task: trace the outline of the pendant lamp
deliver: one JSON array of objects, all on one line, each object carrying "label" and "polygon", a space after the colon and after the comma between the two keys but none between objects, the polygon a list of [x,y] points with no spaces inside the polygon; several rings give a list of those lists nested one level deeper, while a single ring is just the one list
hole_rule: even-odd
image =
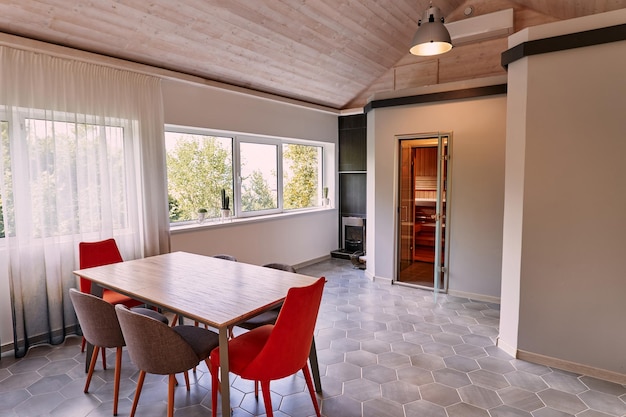
[{"label": "pendant lamp", "polygon": [[431,5],[424,13],[423,19],[418,22],[418,28],[413,38],[410,49],[410,53],[419,56],[429,56],[441,54],[447,52],[452,49],[451,37],[447,29],[444,25],[444,19],[439,8],[435,7]]}]

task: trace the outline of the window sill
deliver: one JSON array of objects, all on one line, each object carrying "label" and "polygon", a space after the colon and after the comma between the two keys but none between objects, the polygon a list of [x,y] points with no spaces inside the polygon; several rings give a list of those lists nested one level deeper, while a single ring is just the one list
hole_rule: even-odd
[{"label": "window sill", "polygon": [[280,213],[276,214],[237,218],[233,218],[224,221],[220,218],[206,220],[202,223],[195,221],[188,222],[181,224],[170,225],[170,234],[176,234],[190,232],[195,232],[204,229],[209,229],[225,227],[231,227],[244,224],[271,221],[283,218],[287,218],[295,216],[310,215],[317,214],[321,212],[336,211],[336,207],[319,207],[319,208]]}]

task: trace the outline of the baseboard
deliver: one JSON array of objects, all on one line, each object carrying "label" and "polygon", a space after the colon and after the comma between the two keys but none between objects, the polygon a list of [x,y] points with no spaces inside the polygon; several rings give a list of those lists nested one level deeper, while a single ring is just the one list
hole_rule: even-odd
[{"label": "baseboard", "polygon": [[452,296],[471,299],[472,300],[485,302],[497,304],[500,304],[500,297],[497,297],[479,294],[460,291],[448,289],[448,294]]},{"label": "baseboard", "polygon": [[293,265],[296,270],[324,261],[325,261],[331,258],[331,257],[330,253],[329,255],[325,255],[317,258],[312,259]]},{"label": "baseboard", "polygon": [[607,370],[560,359],[522,350],[517,350],[517,358],[525,361],[543,365],[558,369],[592,377],[607,381],[613,382],[622,385],[626,385],[626,374],[623,374]]},{"label": "baseboard", "polygon": [[366,270],[366,272],[366,276],[371,276],[371,278],[370,279],[375,282],[379,282],[379,283],[392,285],[393,283],[393,281],[392,280],[388,278],[378,277],[374,275],[369,274],[368,275]]},{"label": "baseboard", "polygon": [[516,357],[517,355],[517,351],[514,347],[509,345],[503,341],[500,337],[496,337],[496,346],[512,357]]},{"label": "baseboard", "polygon": [[14,345],[13,342],[2,345],[0,348],[0,356],[4,356],[4,354],[15,351],[14,350]]}]

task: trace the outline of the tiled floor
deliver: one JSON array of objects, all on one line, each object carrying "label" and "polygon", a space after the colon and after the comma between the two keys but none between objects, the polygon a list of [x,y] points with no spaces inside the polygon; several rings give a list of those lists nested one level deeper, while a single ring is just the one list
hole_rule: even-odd
[{"label": "tiled floor", "polygon": [[[373,283],[367,279],[346,260],[332,259],[303,269],[299,272],[315,276],[324,276],[328,279],[318,321],[316,336],[323,390],[319,398],[323,415],[329,417],[367,416],[372,417],[524,417],[601,417],[626,415],[626,387],[513,359],[494,346],[498,323],[499,306],[440,294],[435,304],[432,293],[412,288]],[[114,351],[109,352],[109,370],[103,371],[97,366],[89,395],[83,394],[84,374],[84,354],[80,353],[79,338],[71,337],[63,346],[34,348],[21,361],[5,356],[0,362],[0,416],[111,416]],[[271,384],[276,417],[315,415],[302,378],[298,375]],[[207,416],[210,412],[210,376],[202,365],[192,379],[192,390],[188,393],[182,385],[176,392],[176,417]],[[166,416],[166,377],[147,376],[136,416]],[[232,379],[233,416],[264,415],[263,403],[254,399],[252,383],[238,379]],[[120,416],[129,415],[137,374],[136,369],[125,356],[122,374]]]}]

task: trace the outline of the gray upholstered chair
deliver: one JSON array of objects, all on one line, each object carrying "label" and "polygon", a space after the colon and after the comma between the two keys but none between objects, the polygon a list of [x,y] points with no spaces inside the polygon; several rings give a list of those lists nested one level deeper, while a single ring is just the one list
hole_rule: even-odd
[{"label": "gray upholstered chair", "polygon": [[[247,330],[251,330],[258,327],[268,324],[274,324],[277,318],[280,311],[280,306],[270,310],[266,311],[244,322],[237,324],[237,326],[243,328]],[[298,271],[292,266],[287,264],[277,263],[269,263],[262,266],[269,268],[295,273]]]},{"label": "gray upholstered chair", "polygon": [[138,367],[140,371],[130,416],[134,417],[146,373],[162,375],[169,375],[168,394],[168,417],[173,417],[174,407],[174,389],[176,384],[175,373],[184,372],[188,383],[187,371],[195,367],[203,359],[211,372],[211,364],[208,358],[212,349],[218,346],[219,342],[218,334],[212,331],[193,326],[182,326],[170,327],[157,320],[134,312],[123,305],[119,305],[115,307],[122,332],[126,341],[127,348],[131,361]]},{"label": "gray upholstered chair", "polygon": [[270,263],[263,265],[265,267],[295,273],[297,273],[296,269],[292,265],[280,263]]},{"label": "gray upholstered chair", "polygon": [[[113,305],[99,297],[70,288],[69,294],[85,339],[94,346],[84,390],[87,394],[100,349],[111,348],[116,348],[116,359],[114,383],[113,415],[117,415],[122,354],[122,348],[125,342]],[[166,317],[153,310],[137,307],[133,309],[138,313],[148,316],[163,323],[167,326],[168,321]]]},{"label": "gray upholstered chair", "polygon": [[216,254],[218,255],[213,255],[214,258],[217,258],[232,261],[237,262],[237,260],[234,256],[226,254]]}]

